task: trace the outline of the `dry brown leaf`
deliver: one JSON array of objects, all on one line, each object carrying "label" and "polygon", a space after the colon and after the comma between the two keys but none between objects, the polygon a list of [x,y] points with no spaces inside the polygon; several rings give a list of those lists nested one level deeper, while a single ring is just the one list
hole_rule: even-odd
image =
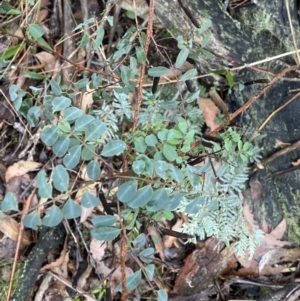
[{"label": "dry brown leaf", "polygon": [[218,127],[218,126],[215,121],[218,112],[218,108],[210,98],[206,98],[200,97],[198,101],[198,105],[199,107],[202,111],[203,116],[207,126],[211,129],[209,130],[212,131]]},{"label": "dry brown leaf", "polygon": [[87,85],[86,88],[86,93],[85,91],[82,95],[80,107],[83,112],[86,112],[87,110],[87,109],[91,108],[92,105],[94,101],[93,100],[93,92],[94,90],[89,88],[89,85]]},{"label": "dry brown leaf", "polygon": [[[240,264],[246,268],[252,268],[253,272],[261,275],[265,275],[275,273],[279,270],[274,269],[270,266],[264,264],[264,262],[260,263],[264,255],[270,250],[276,248],[286,246],[291,244],[286,241],[279,241],[283,236],[286,229],[286,221],[283,219],[274,230],[270,233],[265,233],[263,237],[261,238],[260,245],[256,248],[255,253],[253,256],[253,260],[249,258],[249,254],[243,257],[237,257]],[[243,214],[247,221],[249,225],[253,230],[258,229],[258,226],[253,217],[248,204],[244,204],[243,210]]]},{"label": "dry brown leaf", "polygon": [[270,265],[266,265],[261,269],[259,269],[259,275],[263,276],[264,275],[277,275],[281,273],[282,273],[285,268],[285,266],[283,265],[278,265],[274,267],[273,267]]},{"label": "dry brown leaf", "polygon": [[[164,239],[164,247],[167,248],[171,248],[173,244],[177,239],[176,237],[169,236],[165,236]],[[178,219],[175,224],[174,226],[173,224],[172,230],[174,231],[178,231],[178,229],[182,227],[183,221],[180,219]]]},{"label": "dry brown leaf", "polygon": [[56,63],[57,59],[52,54],[45,51],[41,51],[41,52],[35,54],[35,56],[42,65],[44,69],[44,70],[48,71],[56,69],[55,68]]},{"label": "dry brown leaf", "polygon": [[251,199],[253,201],[259,205],[261,200],[263,199],[263,188],[261,182],[259,181],[257,173],[255,173],[250,179],[249,183],[250,187]]},{"label": "dry brown leaf", "polygon": [[[96,268],[97,272],[101,274],[106,278],[110,275],[110,277],[109,277],[111,281],[110,285],[112,290],[114,290],[118,284],[122,281],[122,276],[121,267],[119,266],[114,270],[109,268],[104,264],[103,259],[105,254],[105,250],[107,246],[106,242],[93,239],[92,238],[90,245],[90,252],[92,256],[96,263]],[[133,274],[132,268],[126,267],[125,272],[127,277]]]},{"label": "dry brown leaf", "polygon": [[289,249],[283,248],[278,248],[270,250],[264,254],[260,262],[260,266],[266,265],[274,265],[283,262],[290,262],[295,263],[293,262],[299,261],[298,260],[300,256],[300,249],[299,247],[297,248],[293,248]]},{"label": "dry brown leaf", "polygon": [[186,60],[183,65],[179,68],[171,67],[169,68],[169,72],[165,75],[161,77],[159,82],[161,83],[168,82],[172,80],[175,80],[179,78],[182,74],[191,69],[195,67],[194,66],[188,62]]},{"label": "dry brown leaf", "polygon": [[152,239],[156,249],[160,256],[161,260],[165,261],[164,249],[164,245],[162,241],[161,235],[160,234],[153,226],[149,226],[147,229],[149,234],[150,235]]},{"label": "dry brown leaf", "polygon": [[87,208],[83,206],[81,206],[81,210],[80,223],[83,223],[84,222],[91,216],[94,209],[94,207],[88,208]]},{"label": "dry brown leaf", "polygon": [[[280,241],[280,240],[283,236],[287,226],[284,218],[274,229],[271,233],[265,233],[263,237],[261,239],[260,244],[257,248],[254,255],[254,258],[259,261],[264,254],[269,250],[275,247],[281,247],[290,245],[290,242],[284,241]],[[252,229],[258,229],[257,223],[254,220],[248,204],[244,204],[243,210],[243,214]]]},{"label": "dry brown leaf", "polygon": [[39,61],[42,64],[43,68],[45,71],[50,73],[54,79],[56,78],[59,73],[61,69],[61,65],[59,60],[54,56],[50,53],[42,51],[36,54],[35,55],[35,56]]},{"label": "dry brown leaf", "polygon": [[283,236],[287,228],[287,224],[285,219],[283,219],[276,227],[275,229],[270,232],[270,236],[271,235],[278,240],[280,240]]},{"label": "dry brown leaf", "polygon": [[284,142],[278,139],[276,139],[275,142],[275,148],[282,148],[282,149],[286,147],[291,145],[291,143]]},{"label": "dry brown leaf", "polygon": [[81,198],[84,193],[87,192],[97,197],[97,189],[95,188],[97,184],[98,183],[93,183],[87,186],[83,185],[82,184],[82,188],[79,188],[77,192],[75,197],[75,201],[78,203],[80,203]]},{"label": "dry brown leaf", "polygon": [[[23,37],[24,39],[24,35],[23,32],[21,28],[16,28],[12,27],[11,32],[15,37],[14,36],[11,40],[11,46],[14,46],[18,44]],[[19,38],[16,38],[17,37]]]},{"label": "dry brown leaf", "polygon": [[36,23],[40,23],[46,19],[49,13],[49,10],[47,9],[44,9],[40,10],[38,17],[38,22]]},{"label": "dry brown leaf", "polygon": [[38,289],[35,295],[34,301],[43,301],[45,293],[49,287],[52,280],[52,277],[50,273],[47,273],[44,277],[42,283],[40,284]]},{"label": "dry brown leaf", "polygon": [[51,4],[51,1],[49,0],[40,0],[42,1],[38,4],[42,7],[46,7],[50,5],[48,4]]},{"label": "dry brown leaf", "polygon": [[60,267],[65,261],[66,256],[67,252],[67,237],[65,240],[64,246],[59,257],[54,261],[50,263],[43,266],[40,270],[40,272],[41,272],[52,269],[56,267]]},{"label": "dry brown leaf", "polygon": [[93,267],[89,264],[87,269],[85,271],[80,277],[77,283],[77,286],[80,288],[84,288],[87,282],[88,278],[90,275],[93,269]]},{"label": "dry brown leaf", "polygon": [[220,110],[223,114],[228,115],[228,110],[227,106],[223,100],[216,91],[210,90],[209,93],[209,97],[210,95],[211,99],[214,103]]},{"label": "dry brown leaf", "polygon": [[[19,229],[19,224],[13,219],[9,216],[5,215],[4,217],[0,219],[0,231],[5,235],[14,241],[17,241],[18,237]],[[24,231],[22,238],[21,243],[25,245],[30,245],[32,241],[30,239]]]},{"label": "dry brown leaf", "polygon": [[6,182],[7,182],[14,177],[22,176],[23,175],[31,171],[38,169],[42,164],[38,162],[30,161],[25,161],[21,160],[8,167],[6,172],[5,177]]},{"label": "dry brown leaf", "polygon": [[[97,265],[97,268],[96,268],[99,274],[102,274],[104,278],[107,278],[109,275],[109,279],[111,280],[110,284],[110,288],[111,288],[113,292],[116,288],[118,284],[122,282],[122,273],[121,266],[118,266],[113,272],[113,269],[107,268],[103,262],[99,262]],[[126,278],[128,277],[134,273],[132,269],[129,267],[125,267],[125,272]]]},{"label": "dry brown leaf", "polygon": [[105,254],[105,250],[107,247],[107,243],[104,241],[97,240],[93,238],[92,239],[90,243],[90,252],[92,256],[95,261],[100,262],[102,261]]},{"label": "dry brown leaf", "polygon": [[40,198],[38,203],[37,210],[37,214],[38,212],[39,216],[42,216],[43,213],[45,208],[44,207],[44,206],[47,202],[48,199],[46,198]]},{"label": "dry brown leaf", "polygon": [[27,187],[30,183],[31,180],[28,174],[24,174],[26,175],[11,178],[6,184],[6,186],[5,193],[12,192],[15,196],[16,197],[18,202],[21,202],[22,200],[20,197],[20,186],[23,185]]},{"label": "dry brown leaf", "polygon": [[[135,12],[135,15],[143,19],[147,19],[149,14],[149,7],[146,1],[147,0],[134,0],[136,1],[128,0],[123,0],[121,1],[120,2],[121,8],[124,8],[122,9],[127,10]],[[152,24],[156,27],[163,28],[164,26],[158,20],[156,16],[154,14],[154,21],[153,19],[154,24]]]},{"label": "dry brown leaf", "polygon": [[[0,240],[0,261],[5,259],[8,258],[13,258],[15,254],[17,245],[17,242],[11,239],[7,236],[2,235],[2,234],[0,231],[1,236],[2,236]],[[21,245],[20,248],[20,250],[24,250],[25,245]],[[1,276],[0,274],[0,278],[1,280]]]}]

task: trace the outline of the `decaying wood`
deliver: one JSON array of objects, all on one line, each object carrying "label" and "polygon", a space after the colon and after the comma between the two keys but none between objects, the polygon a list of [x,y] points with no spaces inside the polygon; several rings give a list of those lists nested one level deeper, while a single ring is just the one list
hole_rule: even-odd
[{"label": "decaying wood", "polygon": [[196,294],[200,292],[213,285],[213,281],[218,278],[221,274],[226,268],[234,253],[232,248],[227,248],[220,252],[219,251],[218,246],[221,250],[224,246],[224,244],[219,242],[217,239],[209,238],[205,243],[204,247],[200,250],[198,249],[188,256],[182,269],[181,269],[176,281],[174,289],[174,293],[183,296],[187,296]]},{"label": "decaying wood", "polygon": [[30,253],[20,273],[18,286],[11,300],[14,301],[28,301],[31,292],[38,276],[39,271],[49,251],[59,245],[64,243],[66,232],[63,224],[59,224],[58,226],[51,228],[44,227],[39,240]]}]

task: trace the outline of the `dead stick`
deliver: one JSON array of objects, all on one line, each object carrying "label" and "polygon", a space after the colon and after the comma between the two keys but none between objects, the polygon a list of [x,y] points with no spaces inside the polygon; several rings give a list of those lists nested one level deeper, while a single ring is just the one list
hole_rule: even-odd
[{"label": "dead stick", "polygon": [[[134,120],[133,127],[135,130],[138,126],[138,124],[140,109],[142,102],[142,97],[143,85],[145,74],[146,62],[141,65],[140,70],[139,84],[138,85],[137,96],[135,105]],[[146,58],[148,56],[147,55],[152,35],[153,28],[154,8],[155,0],[150,0],[149,9],[148,25],[147,27],[146,40],[144,50]]]},{"label": "dead stick", "polygon": [[255,95],[248,100],[243,106],[230,115],[229,119],[218,127],[213,131],[212,131],[207,134],[213,136],[217,133],[230,123],[240,114],[244,112],[257,100],[265,93],[266,93],[268,89],[274,85],[277,81],[287,73],[298,68],[298,66],[292,66],[285,69],[277,75],[264,87]]},{"label": "dead stick", "polygon": [[278,151],[266,159],[261,162],[262,165],[266,165],[276,159],[282,156],[287,154],[288,153],[297,149],[300,148],[300,140]]}]

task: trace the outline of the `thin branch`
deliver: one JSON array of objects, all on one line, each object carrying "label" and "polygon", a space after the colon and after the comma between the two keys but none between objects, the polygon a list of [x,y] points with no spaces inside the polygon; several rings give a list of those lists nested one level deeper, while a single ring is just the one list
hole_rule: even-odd
[{"label": "thin branch", "polygon": [[295,60],[298,66],[300,65],[300,59],[299,55],[298,48],[296,41],[294,29],[291,18],[290,11],[289,0],[285,0],[285,1],[287,12],[290,28],[293,40],[293,42],[297,57],[297,60]]},{"label": "thin branch", "polygon": [[[145,74],[146,62],[141,65],[140,70],[140,75],[137,93],[137,96],[135,105],[134,120],[133,127],[135,130],[138,126],[139,117],[140,109],[142,102],[142,96],[143,86]],[[146,58],[148,56],[147,55],[152,35],[153,27],[154,10],[155,0],[150,0],[149,9],[148,25],[147,27],[146,40],[144,50]]]},{"label": "thin branch", "polygon": [[285,103],[281,106],[272,112],[270,115],[262,124],[258,129],[257,132],[260,132],[263,128],[270,120],[271,118],[281,110],[288,105],[293,101],[300,96],[300,92],[299,92],[295,95]]},{"label": "thin branch", "polygon": [[266,93],[268,89],[274,85],[277,81],[287,73],[296,69],[298,69],[297,65],[286,68],[282,71],[276,76],[264,87],[255,95],[248,100],[242,107],[237,110],[232,114],[230,116],[226,122],[222,124],[213,131],[209,132],[208,135],[213,136],[234,120],[237,116],[244,112],[257,100],[265,93]]}]

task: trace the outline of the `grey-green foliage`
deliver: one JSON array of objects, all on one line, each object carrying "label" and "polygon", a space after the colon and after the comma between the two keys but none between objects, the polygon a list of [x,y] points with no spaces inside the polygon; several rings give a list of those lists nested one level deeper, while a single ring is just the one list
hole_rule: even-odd
[{"label": "grey-green foliage", "polygon": [[[192,185],[190,190],[183,196],[178,210],[186,213],[189,217],[189,223],[184,224],[182,228],[183,232],[198,236],[201,240],[208,236],[214,236],[224,241],[227,245],[232,241],[239,239],[235,245],[238,254],[250,249],[252,253],[259,240],[261,233],[250,228],[242,215],[242,200],[238,193],[245,188],[244,184],[248,178],[248,163],[260,160],[259,152],[259,148],[247,142],[243,143],[239,134],[230,128],[220,136],[224,139],[224,148],[216,160],[212,156],[207,158],[205,163],[200,166],[188,166],[189,172],[194,174],[203,175],[194,181],[191,181]],[[213,152],[220,151],[220,146],[215,143]],[[247,141],[250,137],[244,137]]]},{"label": "grey-green foliage", "polygon": [[[45,123],[41,136],[42,143],[52,148],[53,154],[62,159],[62,164],[55,166],[51,172],[40,171],[37,177],[37,186],[40,197],[52,199],[54,192],[63,194],[68,192],[70,182],[68,170],[76,169],[82,160],[87,163],[87,175],[93,180],[97,180],[102,172],[99,162],[100,157],[112,157],[130,150],[127,157],[134,173],[133,178],[120,186],[116,195],[126,208],[120,213],[127,222],[127,229],[140,228],[139,212],[145,214],[151,219],[158,220],[162,218],[173,219],[171,211],[178,210],[187,213],[190,222],[183,224],[182,231],[199,237],[212,236],[219,238],[228,244],[235,240],[236,250],[240,253],[248,249],[253,250],[259,239],[259,232],[252,232],[242,215],[242,203],[238,193],[244,189],[244,184],[248,177],[248,164],[259,159],[259,149],[249,142],[249,137],[243,137],[234,129],[228,128],[218,137],[224,142],[221,144],[205,141],[213,146],[209,148],[201,144],[192,148],[192,144],[202,139],[202,128],[205,122],[197,103],[198,97],[207,95],[205,90],[201,85],[193,92],[180,92],[175,85],[164,85],[154,95],[147,89],[143,90],[143,97],[139,118],[139,128],[133,131],[121,132],[123,124],[130,128],[134,115],[132,96],[135,97],[136,81],[138,77],[138,63],[144,63],[146,58],[143,49],[145,41],[145,34],[141,32],[137,35],[140,45],[134,48],[131,39],[137,29],[131,27],[118,43],[116,52],[106,60],[107,65],[105,71],[109,74],[113,68],[120,78],[118,87],[105,89],[113,79],[97,74],[92,74],[77,81],[72,88],[83,93],[89,88],[94,89],[93,98],[96,109],[78,108],[73,101],[76,93],[71,88],[62,86],[59,79],[47,81],[50,88],[46,92],[32,88],[32,97],[25,98],[26,92],[14,85],[9,88],[10,97],[15,107],[27,120],[31,127],[37,127],[42,119]],[[79,204],[69,198],[60,209],[54,202],[42,220],[35,212],[26,218],[26,225],[35,229],[41,224],[54,226],[64,218],[77,218],[81,213],[82,206],[89,208],[99,205],[98,198],[86,193]],[[103,240],[113,240],[120,232],[120,228],[116,226],[115,220],[92,220],[95,226],[92,234],[95,238]],[[178,45],[181,50],[176,60],[176,66],[180,68],[187,56],[193,54],[192,40],[184,41],[182,37],[178,37]],[[170,71],[167,67],[158,66],[149,69],[148,75],[154,77],[163,75]],[[94,50],[101,46],[105,30],[97,28],[96,40],[92,42]],[[197,69],[191,69],[179,78],[183,81],[190,79],[197,74]],[[199,165],[192,165],[192,161],[198,156],[203,157],[203,162]],[[89,37],[85,35],[80,43],[81,47],[88,41]],[[130,53],[129,67],[122,63]],[[1,205],[3,211],[14,208],[6,207],[5,199]],[[210,25],[209,21],[200,31],[204,33]],[[209,36],[205,35],[203,43],[209,43]],[[137,273],[131,280],[139,279],[141,274]],[[146,272],[150,279],[152,266]],[[34,106],[35,101],[42,106]]]},{"label": "grey-green foliage", "polygon": [[[253,253],[261,235],[260,231],[253,231],[244,219],[242,213],[242,201],[238,193],[244,189],[244,185],[248,178],[248,163],[259,160],[259,148],[249,142],[250,136],[243,137],[237,132],[231,128],[227,129],[220,137],[223,141],[222,145],[208,141],[214,146],[210,148],[200,145],[195,152],[199,156],[203,156],[203,163],[194,166],[188,162],[190,155],[184,155],[179,152],[192,153],[191,143],[195,141],[195,133],[191,128],[191,123],[179,116],[172,128],[166,128],[159,131],[145,134],[139,131],[139,137],[135,139],[135,149],[142,153],[138,155],[132,165],[133,171],[141,177],[160,180],[153,189],[148,185],[137,190],[138,181],[134,180],[124,183],[120,188],[117,194],[118,198],[129,207],[133,209],[139,207],[146,208],[148,212],[163,210],[176,210],[184,212],[189,216],[189,222],[183,224],[182,231],[202,239],[208,236],[216,237],[222,240],[228,245],[235,240],[236,251],[240,254],[248,250]],[[244,137],[246,142],[241,141]]]}]

